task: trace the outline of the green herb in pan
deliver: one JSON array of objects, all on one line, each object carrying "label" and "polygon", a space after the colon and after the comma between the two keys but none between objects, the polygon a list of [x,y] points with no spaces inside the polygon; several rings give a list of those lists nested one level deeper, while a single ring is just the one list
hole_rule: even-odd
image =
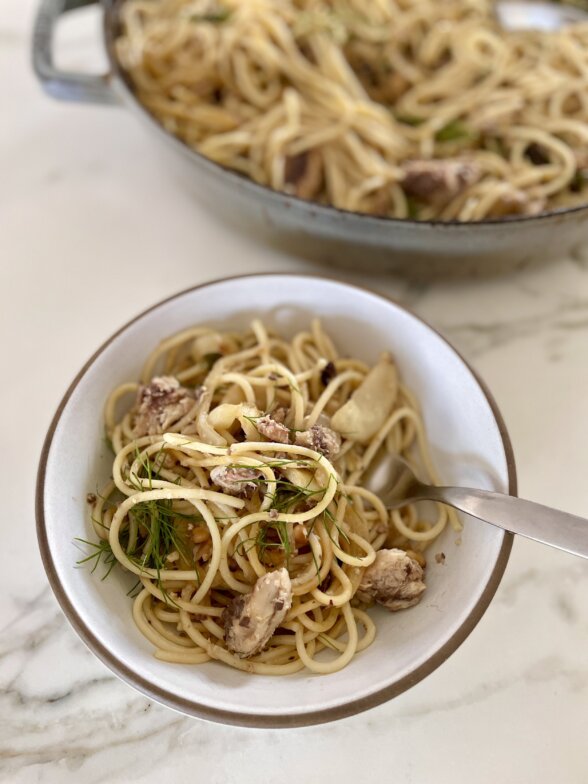
[{"label": "green herb in pan", "polygon": [[421,125],[425,122],[425,118],[423,118],[416,116],[398,114],[394,116],[398,122],[413,127],[417,127]]},{"label": "green herb in pan", "polygon": [[459,120],[454,120],[442,127],[435,135],[436,142],[445,142],[461,140],[472,140],[477,138],[478,133]]},{"label": "green herb in pan", "polygon": [[190,21],[198,23],[206,22],[216,24],[220,24],[228,20],[232,13],[231,9],[225,8],[218,8],[207,13],[201,14],[193,14],[189,16]]}]

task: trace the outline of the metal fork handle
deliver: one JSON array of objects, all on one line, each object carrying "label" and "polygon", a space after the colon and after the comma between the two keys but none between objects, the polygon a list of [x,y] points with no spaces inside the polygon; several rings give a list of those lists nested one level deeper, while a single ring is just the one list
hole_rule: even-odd
[{"label": "metal fork handle", "polygon": [[62,14],[86,6],[96,4],[100,0],[42,0],[34,24],[32,48],[32,62],[34,70],[45,91],[53,97],[61,100],[112,105],[119,103],[117,97],[111,86],[109,74],[97,75],[62,71],[54,66],[53,46],[57,21]]},{"label": "metal fork handle", "polygon": [[553,509],[537,503],[494,492],[467,488],[447,487],[427,487],[420,485],[418,495],[422,498],[441,502],[481,520],[511,532],[588,559],[588,520],[565,512]]}]

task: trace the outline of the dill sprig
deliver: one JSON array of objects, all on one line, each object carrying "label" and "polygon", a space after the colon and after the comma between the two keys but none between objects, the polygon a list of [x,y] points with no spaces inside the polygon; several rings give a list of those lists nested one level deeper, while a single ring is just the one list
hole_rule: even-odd
[{"label": "dill sprig", "polygon": [[137,580],[134,584],[129,590],[126,595],[130,598],[136,598],[136,596],[140,593],[141,587],[142,585],[141,580]]},{"label": "dill sprig", "polygon": [[257,421],[258,420],[265,417],[269,415],[270,414],[249,415],[245,415],[244,413],[243,418],[245,419],[255,426]]},{"label": "dill sprig", "polygon": [[[149,489],[153,490],[153,480],[157,480],[161,479],[160,472],[163,467],[163,463],[165,459],[165,451],[163,445],[157,452],[153,459],[149,459],[148,455],[141,451],[135,445],[135,461],[139,461],[140,467],[145,471],[145,477],[138,477],[139,479],[143,478],[147,479]],[[129,478],[130,483],[136,490],[140,491],[144,490],[142,483]]]},{"label": "dill sprig", "polygon": [[395,119],[400,123],[413,127],[417,127],[423,124],[426,120],[425,118],[412,115],[396,114]]},{"label": "dill sprig", "polygon": [[222,8],[220,7],[216,9],[203,14],[191,14],[189,18],[193,23],[206,22],[214,24],[220,24],[226,21],[231,16],[232,10],[227,8]]},{"label": "dill sprig", "polygon": [[[307,468],[315,470],[318,466],[318,462],[309,458],[298,458],[290,459],[284,458],[267,461],[263,461],[263,466],[273,468],[291,467],[300,468]],[[228,468],[251,468],[257,467],[247,463],[232,462],[225,465]]]},{"label": "dill sprig", "polygon": [[461,121],[459,120],[453,120],[437,131],[435,135],[435,140],[439,142],[446,142],[458,140],[468,140],[472,141],[476,140],[478,135],[476,130],[471,128]]},{"label": "dill sprig", "polygon": [[[149,569],[156,573],[155,583],[168,603],[175,604],[163,584],[161,573],[170,569],[169,554],[176,552],[186,568],[194,570],[198,583],[201,577],[195,560],[191,532],[192,525],[203,524],[204,518],[198,513],[188,513],[178,509],[178,501],[173,499],[139,501],[129,512],[127,520],[120,530],[120,543],[127,556],[141,571]],[[321,500],[328,487],[311,488],[319,465],[316,460],[305,458],[271,460],[263,464],[271,468],[298,467],[312,470],[306,485],[298,485],[281,475],[272,480],[265,478],[243,480],[264,485],[271,500],[270,510],[284,514],[291,513],[301,504]],[[237,547],[237,552],[247,553],[249,547],[256,547],[261,560],[270,549],[283,551],[287,564],[294,551],[294,545],[288,521],[277,519],[261,523],[255,537],[241,541]],[[135,461],[138,465],[137,473],[128,480],[136,490],[153,489],[154,480],[165,479],[161,474],[166,452],[163,447],[152,457],[136,448]],[[77,539],[93,551],[77,562],[79,566],[92,561],[92,573],[102,563],[105,568],[104,579],[109,575],[117,562],[107,539],[97,542]],[[249,464],[236,462],[228,465],[234,468],[251,468]],[[311,547],[312,558],[318,575],[321,570]],[[140,579],[130,590],[128,595],[133,595],[141,584]]]},{"label": "dill sprig", "polygon": [[245,555],[255,547],[259,558],[263,562],[267,551],[272,549],[284,551],[286,562],[287,564],[294,550],[288,527],[288,522],[281,520],[273,520],[260,523],[256,536],[249,537],[239,542],[236,548],[236,552],[240,555]]},{"label": "dill sprig", "polygon": [[94,542],[77,537],[73,540],[93,549],[91,552],[83,558],[76,561],[76,566],[82,566],[87,563],[92,563],[91,573],[93,574],[101,563],[105,567],[105,571],[100,579],[103,580],[107,578],[116,564],[116,558],[107,539]]},{"label": "dill sprig", "polygon": [[[317,466],[316,461],[296,460],[281,460],[264,463],[267,467],[301,467],[314,469],[306,485],[298,485],[286,478],[281,478],[270,479],[264,476],[259,478],[254,477],[236,478],[235,482],[251,483],[260,486],[264,485],[268,487],[267,495],[271,500],[270,509],[283,513],[288,513],[300,502],[315,498],[320,501],[327,488],[320,488],[314,489],[310,487],[315,477]],[[226,465],[227,468],[243,468],[248,469],[252,468],[251,464],[234,462]],[[329,475],[329,483],[331,478]]]},{"label": "dill sprig", "polygon": [[[277,519],[261,523],[256,536],[241,541],[237,547],[237,553],[246,554],[250,548],[256,547],[259,556],[262,561],[267,548],[275,548],[283,550],[288,561],[294,550],[287,521]],[[321,488],[314,490],[293,483],[285,479],[268,480],[264,478],[263,480],[248,480],[257,483],[266,482],[275,486],[273,492],[268,494],[272,499],[270,510],[284,514],[290,513],[301,501],[307,502],[311,498],[324,495],[325,489]]]},{"label": "dill sprig", "polygon": [[[169,568],[168,556],[176,551],[188,568],[195,571],[197,581],[200,580],[199,569],[195,563],[189,525],[204,522],[204,518],[198,513],[187,513],[177,509],[177,501],[165,499],[139,502],[129,511],[128,520],[120,529],[120,543],[130,560],[142,570],[151,569],[156,571],[156,583],[167,601],[172,601],[162,582],[161,572]],[[107,540],[93,542],[81,539],[76,539],[94,550],[76,564],[81,565],[93,561],[92,573],[102,561],[107,570],[101,579],[108,577],[116,563],[116,558]],[[140,479],[146,479],[149,489],[153,489],[153,481],[160,478],[160,472],[165,455],[162,447],[152,459],[136,448],[136,458],[139,462]],[[145,490],[141,482],[131,479],[131,484],[139,491]],[[130,596],[138,586],[139,582],[129,591]],[[95,522],[104,527],[100,520]]]},{"label": "dill sprig", "polygon": [[[128,513],[128,523],[120,530],[120,543],[130,560],[142,570],[153,569],[157,572],[155,583],[166,599],[173,603],[161,580],[161,572],[170,568],[167,558],[172,552],[177,552],[188,568],[195,571],[197,583],[200,579],[199,570],[194,558],[190,534],[189,524],[196,524],[204,522],[204,518],[198,513],[190,514],[174,509],[174,500],[155,500],[137,503]],[[97,542],[76,538],[76,541],[94,549],[91,553],[76,562],[80,566],[93,561],[91,572],[95,571],[102,562],[106,569],[101,579],[106,579],[116,564],[117,560],[108,541],[104,540]],[[138,585],[135,585],[128,594],[131,595]]]},{"label": "dill sprig", "polygon": [[326,532],[334,545],[336,543],[333,537],[332,530],[333,526],[337,529],[339,536],[343,538],[348,545],[350,541],[349,537],[342,527],[338,524],[336,518],[329,509],[325,509],[323,513],[323,520]]},{"label": "dill sprig", "polygon": [[272,499],[270,508],[275,510],[279,513],[290,513],[300,502],[307,502],[312,499],[320,501],[324,495],[332,478],[329,474],[328,486],[314,489],[311,486],[315,479],[317,467],[316,465],[310,476],[306,485],[298,485],[286,478],[273,480],[268,484],[273,484],[273,491],[267,494]]},{"label": "dill sprig", "polygon": [[155,500],[137,503],[129,512],[129,529],[131,537],[136,530],[134,548],[128,547],[127,555],[141,570],[152,569],[156,571],[156,585],[167,599],[169,598],[161,577],[161,572],[170,568],[167,556],[176,551],[188,568],[195,571],[197,582],[200,582],[199,570],[194,557],[190,534],[189,524],[204,522],[204,518],[198,513],[190,514],[181,512],[174,508],[174,500]]},{"label": "dill sprig", "polygon": [[302,502],[306,502],[312,499],[320,501],[325,492],[325,488],[311,489],[308,487],[297,485],[287,480],[275,480],[274,487],[274,492],[269,494],[272,499],[270,509],[276,510],[279,513],[291,513],[296,506]]},{"label": "dill sprig", "polygon": [[[268,549],[283,550],[287,566],[295,549],[290,527],[293,523],[283,520],[277,519],[265,521],[260,524],[256,535],[243,540],[236,546],[236,553],[244,555],[256,547],[259,559],[263,561]],[[270,483],[274,485],[273,493],[267,493],[272,499],[270,510],[284,514],[290,513],[299,503],[324,496],[326,488],[312,489],[308,486],[300,486],[286,479],[264,480],[249,480]],[[320,575],[320,568],[313,549],[309,548],[318,577]],[[308,534],[312,533],[315,521],[309,523]],[[314,478],[314,474],[309,480],[309,485]],[[341,530],[341,535],[346,536],[345,532]],[[329,531],[329,535],[333,541],[332,535]]]},{"label": "dill sprig", "polygon": [[[293,551],[292,543],[288,529],[288,525],[285,521],[277,520],[270,523],[265,523],[261,524],[256,539],[256,545],[260,559],[263,559],[265,553],[268,548],[279,548],[284,551],[287,563]],[[272,539],[272,531],[275,538],[277,537],[277,542]]]}]

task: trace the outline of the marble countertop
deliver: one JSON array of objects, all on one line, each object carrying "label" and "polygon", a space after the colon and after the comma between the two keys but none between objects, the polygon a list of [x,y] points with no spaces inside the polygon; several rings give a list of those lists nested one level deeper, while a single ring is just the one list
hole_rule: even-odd
[{"label": "marble countertop", "polygon": [[[3,369],[0,397],[2,447],[0,455],[4,510],[0,521],[4,562],[0,582],[0,780],[17,784],[40,782],[147,782],[200,780],[213,784],[272,782],[368,782],[518,784],[556,781],[565,784],[588,782],[586,731],[588,724],[588,563],[524,540],[516,540],[505,578],[488,612],[461,648],[436,672],[394,701],[347,720],[308,729],[261,731],[225,727],[187,718],[149,701],[121,682],[88,652],[67,624],[47,584],[36,545],[33,508],[36,465],[47,425],[69,381],[103,339],[137,312],[168,294],[213,277],[247,271],[314,270],[318,267],[238,235],[204,212],[170,175],[157,148],[131,115],[123,110],[59,104],[42,95],[30,73],[28,49],[33,0],[4,0],[0,28],[0,93],[3,97],[0,130],[0,334]],[[471,360],[496,395],[513,439],[522,495],[588,517],[588,248],[585,256],[562,259],[548,267],[488,281],[421,284],[375,276],[367,283],[400,299],[440,329]],[[63,58],[72,65],[95,64],[96,17],[63,25]],[[362,276],[330,269],[327,273],[357,281]]]}]

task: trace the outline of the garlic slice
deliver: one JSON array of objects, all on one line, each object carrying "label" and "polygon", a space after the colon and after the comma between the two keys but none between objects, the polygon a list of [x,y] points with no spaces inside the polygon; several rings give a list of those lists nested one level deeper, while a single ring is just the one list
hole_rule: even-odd
[{"label": "garlic slice", "polygon": [[217,406],[210,411],[208,415],[208,422],[210,426],[217,430],[229,430],[238,419],[244,431],[246,439],[255,441],[261,439],[255,425],[255,419],[259,417],[261,413],[256,407],[243,403],[236,404],[224,403]]},{"label": "garlic slice", "polygon": [[209,332],[196,338],[193,342],[191,352],[193,358],[196,362],[209,354],[214,354],[221,353],[222,336],[215,332]]},{"label": "garlic slice", "polygon": [[226,403],[215,407],[208,413],[208,421],[210,425],[216,429],[229,429],[236,419],[238,419],[242,412],[242,404],[230,404]]},{"label": "garlic slice", "polygon": [[398,377],[396,368],[389,353],[384,353],[361,384],[353,393],[350,398],[331,418],[331,427],[346,438],[363,443],[368,442],[378,431],[383,425],[392,410],[398,394]]}]

